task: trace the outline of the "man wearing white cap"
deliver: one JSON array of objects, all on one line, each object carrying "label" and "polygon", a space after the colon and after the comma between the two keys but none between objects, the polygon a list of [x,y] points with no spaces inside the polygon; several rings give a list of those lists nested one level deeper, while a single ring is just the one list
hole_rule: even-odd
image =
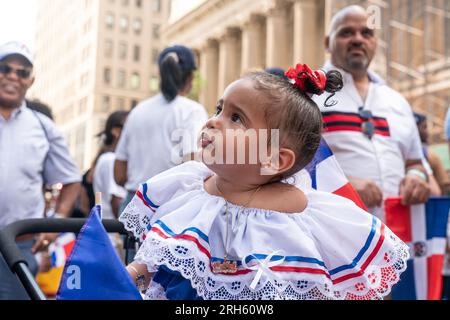
[{"label": "man wearing white cap", "polygon": [[[0,229],[15,221],[33,218],[42,218],[44,211],[43,184],[52,185],[58,183],[63,185],[56,209],[57,213],[62,216],[69,216],[79,192],[81,179],[79,171],[70,156],[66,145],[61,134],[50,119],[45,116],[26,107],[25,96],[27,91],[34,82],[33,69],[33,59],[29,50],[22,44],[15,42],[10,42],[0,46]],[[37,273],[37,265],[33,253],[47,248],[50,242],[54,240],[55,235],[49,234],[42,234],[36,237],[30,236],[24,236],[17,239],[18,244],[27,260],[28,265],[33,272]],[[26,299],[27,295],[15,276],[11,272],[0,254],[0,299]]]}]

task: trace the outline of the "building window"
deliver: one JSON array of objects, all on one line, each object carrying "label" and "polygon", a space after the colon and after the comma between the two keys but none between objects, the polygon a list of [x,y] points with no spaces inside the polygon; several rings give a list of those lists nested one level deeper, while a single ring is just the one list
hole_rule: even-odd
[{"label": "building window", "polygon": [[128,27],[129,21],[128,23],[128,18],[124,16],[123,15],[120,19],[119,26],[120,24],[120,28],[122,32],[126,32],[128,31]]},{"label": "building window", "polygon": [[79,103],[79,109],[80,115],[84,115],[87,111],[87,101],[88,101],[87,97],[85,97],[81,99]]},{"label": "building window", "polygon": [[141,82],[139,73],[135,72],[134,72],[131,77],[131,81],[130,81],[132,90],[133,89],[139,89],[140,87],[140,82]]},{"label": "building window", "polygon": [[93,20],[89,19],[84,23],[83,27],[83,31],[85,34],[89,33],[89,32],[92,28],[92,21]]},{"label": "building window", "polygon": [[119,58],[122,59],[126,59],[127,55],[127,44],[125,43],[120,43],[119,46]]},{"label": "building window", "polygon": [[158,63],[159,54],[159,50],[157,49],[153,49],[152,52],[152,62],[154,63]]},{"label": "building window", "polygon": [[123,98],[118,98],[117,100],[117,104],[118,110],[125,110],[125,99]]},{"label": "building window", "polygon": [[105,23],[106,21],[106,26],[108,29],[112,29],[114,28],[115,18],[113,14],[111,13],[107,13]]},{"label": "building window", "polygon": [[124,88],[126,84],[126,74],[124,70],[119,70],[118,75],[118,80],[117,78],[118,83],[117,83],[119,88]]},{"label": "building window", "polygon": [[122,1],[122,6],[128,6],[129,4],[129,0],[122,0],[121,3]]},{"label": "building window", "polygon": [[153,0],[152,3],[152,9],[154,13],[159,13],[161,10],[161,0]]},{"label": "building window", "polygon": [[85,87],[87,85],[88,81],[88,73],[86,72],[87,73],[83,73],[83,75],[81,77],[80,81],[80,85],[81,87]]},{"label": "building window", "polygon": [[87,47],[83,48],[82,55],[82,59],[83,61],[87,61],[90,57],[90,54],[91,48],[89,44]]},{"label": "building window", "polygon": [[140,46],[136,45],[134,46],[133,55],[133,59],[135,62],[139,62],[140,60]]},{"label": "building window", "polygon": [[136,0],[135,5],[136,3],[136,7],[141,8],[142,6],[142,0]]},{"label": "building window", "polygon": [[75,140],[76,141],[75,144],[76,144],[78,148],[78,146],[84,147],[85,139],[85,135],[86,127],[83,123],[83,125],[81,125],[76,129]]},{"label": "building window", "polygon": [[109,40],[106,40],[105,43],[104,51],[105,57],[112,57],[113,53],[113,41]]},{"label": "building window", "polygon": [[154,92],[158,91],[159,87],[159,78],[154,76],[151,76],[149,80],[149,88],[151,92]]},{"label": "building window", "polygon": [[142,25],[143,27],[142,20],[139,18],[135,18],[133,22],[133,29],[136,34],[140,34],[142,30]]},{"label": "building window", "polygon": [[152,34],[154,39],[159,39],[160,35],[160,25],[158,24],[154,24],[152,27]]},{"label": "building window", "polygon": [[111,107],[111,100],[109,96],[104,96],[103,98],[101,111],[104,112],[109,112],[109,111]]},{"label": "building window", "polygon": [[105,67],[103,76],[104,80],[105,85],[106,84],[110,84],[111,82],[111,70],[110,68],[106,68]]}]

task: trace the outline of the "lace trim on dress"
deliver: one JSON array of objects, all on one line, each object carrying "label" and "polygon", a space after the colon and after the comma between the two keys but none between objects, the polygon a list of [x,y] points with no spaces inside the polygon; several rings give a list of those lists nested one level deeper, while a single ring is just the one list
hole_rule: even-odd
[{"label": "lace trim on dress", "polygon": [[[200,297],[209,300],[221,299],[226,300],[235,300],[239,299],[250,300],[256,299],[269,300],[287,299],[304,300],[346,299],[357,300],[380,299],[389,294],[393,285],[399,281],[400,275],[406,268],[406,262],[409,257],[408,247],[390,231],[386,230],[386,241],[390,241],[389,250],[380,251],[372,262],[378,265],[372,264],[365,270],[363,275],[345,281],[345,286],[334,285],[331,280],[324,276],[303,273],[290,280],[270,279],[263,275],[253,291],[249,286],[255,276],[255,272],[235,276],[215,274],[211,272],[209,259],[191,242],[170,238],[164,239],[152,233],[152,238],[147,239],[137,254],[136,258],[139,263],[145,263],[150,270],[155,270],[159,265],[164,265],[173,270],[180,272],[182,276],[190,281],[192,286]],[[154,289],[156,283],[152,283],[145,294],[148,299],[165,298],[164,293]],[[154,292],[160,292],[159,296]]]},{"label": "lace trim on dress", "polygon": [[152,281],[143,298],[145,300],[167,300],[164,289],[161,285],[157,283]]},{"label": "lace trim on dress", "polygon": [[144,240],[148,231],[148,226],[150,225],[151,219],[154,214],[150,209],[146,208],[144,209],[139,207],[144,206],[144,205],[138,197],[134,197],[127,206],[119,218],[119,221],[123,223],[126,230],[133,233],[134,237],[142,241]]}]

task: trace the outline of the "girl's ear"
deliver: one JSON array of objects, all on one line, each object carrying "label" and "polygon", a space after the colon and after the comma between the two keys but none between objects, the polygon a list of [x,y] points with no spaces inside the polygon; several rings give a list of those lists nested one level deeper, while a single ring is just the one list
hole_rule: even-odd
[{"label": "girl's ear", "polygon": [[296,160],[296,156],[294,152],[290,149],[286,148],[280,148],[279,152],[271,155],[271,160],[261,163],[261,175],[280,175],[286,172],[291,169],[294,165]]}]

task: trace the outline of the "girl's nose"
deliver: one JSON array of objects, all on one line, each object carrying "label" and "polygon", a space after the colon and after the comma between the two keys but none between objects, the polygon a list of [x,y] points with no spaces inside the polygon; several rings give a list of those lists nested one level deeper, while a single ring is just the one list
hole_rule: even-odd
[{"label": "girl's nose", "polygon": [[219,129],[220,127],[220,120],[219,116],[212,116],[212,117],[208,119],[206,123],[206,127],[210,129]]}]

